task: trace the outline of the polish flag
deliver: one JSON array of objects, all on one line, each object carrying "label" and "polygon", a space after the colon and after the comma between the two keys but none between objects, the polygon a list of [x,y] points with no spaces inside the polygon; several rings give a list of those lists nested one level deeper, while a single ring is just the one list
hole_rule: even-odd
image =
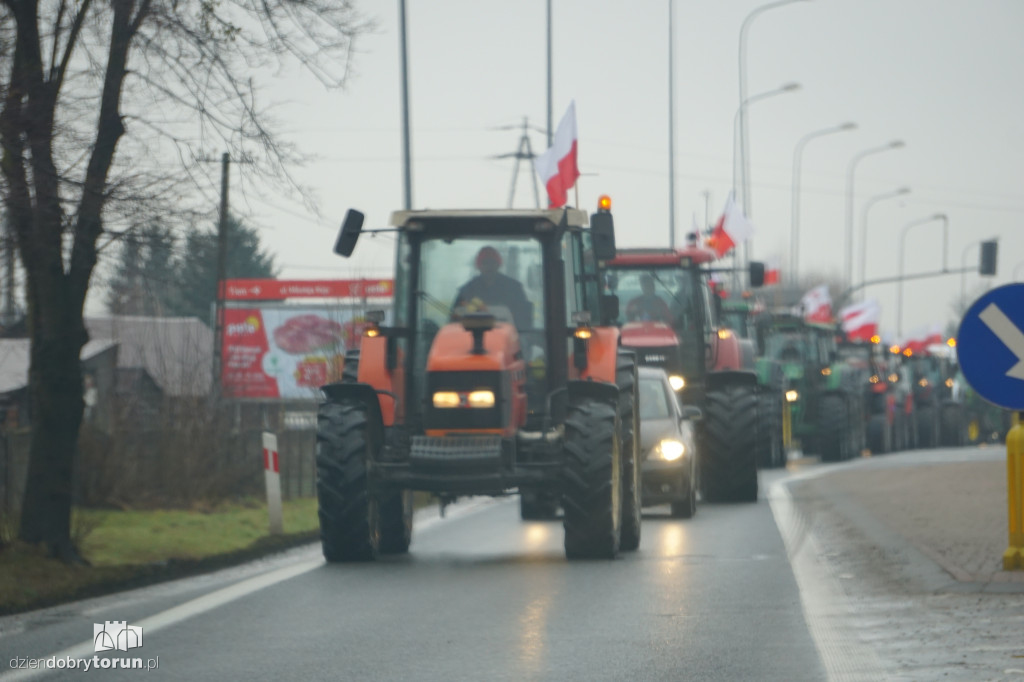
[{"label": "polish flag", "polygon": [[750,238],[754,232],[754,227],[746,218],[741,209],[735,204],[731,194],[724,208],[723,213],[715,227],[708,241],[708,245],[715,251],[716,255],[720,258],[733,248]]},{"label": "polish flag", "polygon": [[848,339],[870,341],[872,337],[878,335],[878,327],[880,320],[881,309],[879,303],[874,299],[869,299],[859,303],[853,304],[842,309],[840,313],[842,328]]},{"label": "polish flag", "polygon": [[558,125],[554,135],[552,147],[535,158],[534,167],[546,187],[549,198],[549,208],[557,208],[567,204],[568,192],[580,175],[577,163],[577,131],[574,100]]},{"label": "polish flag", "polygon": [[942,344],[944,341],[940,324],[935,324],[930,327],[919,327],[912,332],[906,337],[901,345],[905,349],[910,349],[913,354],[925,354],[929,347],[933,345]]},{"label": "polish flag", "polygon": [[779,264],[778,259],[773,259],[768,260],[765,264],[764,285],[779,284],[781,281]]},{"label": "polish flag", "polygon": [[802,298],[800,302],[800,307],[804,319],[811,322],[817,322],[828,323],[833,322],[830,296],[827,285],[821,285],[808,291]]}]

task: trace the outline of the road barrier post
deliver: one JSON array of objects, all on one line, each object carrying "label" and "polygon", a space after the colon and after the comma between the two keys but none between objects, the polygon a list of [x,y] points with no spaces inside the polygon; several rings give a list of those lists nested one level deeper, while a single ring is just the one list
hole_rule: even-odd
[{"label": "road barrier post", "polygon": [[783,408],[783,449],[788,460],[788,453],[793,449],[792,434],[792,404],[785,400]]},{"label": "road barrier post", "polygon": [[1011,570],[1024,568],[1024,500],[1024,426],[1020,422],[1021,413],[1017,413],[1016,423],[1008,432],[1006,441],[1007,453],[1007,488],[1009,545],[1003,556],[1003,570]]},{"label": "road barrier post", "polygon": [[276,434],[269,432],[263,432],[262,437],[266,492],[268,505],[269,523],[271,534],[283,534],[282,506],[278,449]]}]

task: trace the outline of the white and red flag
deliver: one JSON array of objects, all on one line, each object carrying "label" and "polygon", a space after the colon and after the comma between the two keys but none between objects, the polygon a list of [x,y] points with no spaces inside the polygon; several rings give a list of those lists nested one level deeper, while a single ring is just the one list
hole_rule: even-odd
[{"label": "white and red flag", "polygon": [[876,299],[869,299],[844,307],[840,312],[842,329],[850,340],[858,340],[869,341],[878,334],[878,328],[882,309]]},{"label": "white and red flag", "polygon": [[818,322],[829,323],[833,321],[831,303],[832,303],[827,285],[821,285],[812,289],[805,293],[800,302],[800,308],[804,319],[811,322]]},{"label": "white and red flag", "polygon": [[577,162],[577,132],[574,100],[559,123],[554,135],[552,145],[549,149],[535,158],[534,163],[535,170],[545,185],[549,198],[549,208],[557,208],[563,206],[567,203],[569,189],[573,186],[580,175]]},{"label": "white and red flag", "polygon": [[722,214],[707,242],[720,258],[737,246],[753,236],[754,228],[730,195],[723,210]]},{"label": "white and red flag", "polygon": [[777,258],[771,258],[766,261],[765,264],[764,285],[780,284],[781,280],[779,262]]},{"label": "white and red flag", "polygon": [[929,346],[940,344],[944,341],[942,333],[941,325],[935,324],[930,327],[925,326],[917,328],[906,336],[901,345],[903,349],[910,349],[913,354],[923,354],[928,350]]}]

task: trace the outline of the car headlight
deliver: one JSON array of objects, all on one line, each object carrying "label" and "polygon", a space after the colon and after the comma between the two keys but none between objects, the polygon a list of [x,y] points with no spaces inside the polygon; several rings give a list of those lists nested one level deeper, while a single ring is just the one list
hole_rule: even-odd
[{"label": "car headlight", "polygon": [[653,453],[655,458],[668,462],[676,461],[684,455],[686,450],[684,443],[675,439],[662,439],[655,448]]},{"label": "car headlight", "polygon": [[447,391],[443,392],[435,392],[432,399],[434,407],[439,409],[456,408],[460,406],[461,402],[460,395],[456,392]]},{"label": "car headlight", "polygon": [[797,401],[799,397],[798,391],[794,390],[788,390],[785,395],[786,401],[791,403]]},{"label": "car headlight", "polygon": [[668,377],[671,388],[675,391],[681,391],[685,386],[685,381],[684,377],[677,375],[671,375]]},{"label": "car headlight", "polygon": [[492,390],[476,390],[468,393],[468,405],[472,408],[490,408],[494,406],[495,402],[495,396]]}]

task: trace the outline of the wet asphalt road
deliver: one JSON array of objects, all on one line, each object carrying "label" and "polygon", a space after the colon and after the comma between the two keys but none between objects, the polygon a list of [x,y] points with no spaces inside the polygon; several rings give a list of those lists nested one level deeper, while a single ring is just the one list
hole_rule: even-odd
[{"label": "wet asphalt road", "polygon": [[[688,521],[669,519],[664,508],[654,508],[645,519],[641,549],[613,561],[568,562],[563,558],[561,522],[520,522],[516,500],[472,501],[445,520],[427,519],[416,531],[410,555],[366,565],[325,565],[313,547],[271,561],[207,577],[67,606],[26,617],[0,619],[0,646],[4,657],[92,656],[92,623],[117,619],[144,626],[144,647],[131,654],[159,660],[159,668],[144,674],[172,679],[515,680],[823,680],[829,677],[805,620],[799,589],[765,494],[756,505],[700,505],[697,517]],[[140,672],[93,671],[104,678],[136,678]],[[783,472],[765,472],[761,484],[779,478]],[[81,672],[56,675],[58,679],[81,679]]]}]

